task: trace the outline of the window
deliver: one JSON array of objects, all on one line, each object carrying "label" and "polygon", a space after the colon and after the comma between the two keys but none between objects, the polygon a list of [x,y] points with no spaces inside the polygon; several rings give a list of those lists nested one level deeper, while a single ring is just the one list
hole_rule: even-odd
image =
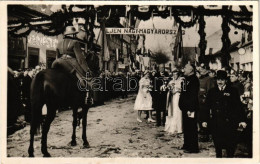
[{"label": "window", "polygon": [[51,66],[53,62],[56,58],[56,51],[50,50],[46,50],[46,68],[51,68]]},{"label": "window", "polygon": [[28,47],[28,67],[31,68],[31,67],[34,68],[39,64],[39,48]]}]

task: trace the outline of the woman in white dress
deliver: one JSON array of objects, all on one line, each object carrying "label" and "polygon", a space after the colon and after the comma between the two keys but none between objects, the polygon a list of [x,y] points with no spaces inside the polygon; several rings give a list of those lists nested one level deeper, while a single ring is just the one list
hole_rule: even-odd
[{"label": "woman in white dress", "polygon": [[180,75],[180,74],[176,68],[174,71],[173,69],[173,80],[170,81],[168,85],[169,91],[167,95],[167,104],[166,108],[168,111],[168,116],[166,117],[165,130],[167,132],[171,134],[178,133],[182,133],[183,131],[182,116],[182,112],[179,107],[179,100],[181,89],[181,83],[183,80],[182,76],[181,78]]},{"label": "woman in white dress", "polygon": [[143,111],[148,111],[149,115],[148,122],[156,122],[156,121],[152,119],[152,109],[153,111],[152,104],[152,98],[150,93],[151,89],[151,82],[149,76],[149,72],[147,71],[144,72],[144,77],[141,78],[139,82],[139,89],[138,94],[136,98],[134,106],[134,110],[136,110],[138,111],[137,120],[138,122],[142,122],[141,117],[142,110]]}]

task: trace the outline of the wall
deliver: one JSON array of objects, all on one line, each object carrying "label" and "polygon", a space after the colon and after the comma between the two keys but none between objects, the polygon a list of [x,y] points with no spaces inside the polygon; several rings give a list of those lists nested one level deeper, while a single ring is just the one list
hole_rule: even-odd
[{"label": "wall", "polygon": [[239,67],[245,71],[252,71],[253,57],[253,49],[252,44],[250,44],[248,45],[244,47],[243,47],[246,51],[245,50],[245,54],[241,55],[238,54],[238,50],[231,52],[231,57],[232,59],[231,64],[233,64],[233,68],[236,70],[238,70],[237,63],[239,63]]},{"label": "wall", "polygon": [[[51,36],[46,36],[40,33],[38,33],[34,31],[33,31],[28,35],[27,42],[28,42],[27,47],[30,47],[39,48],[39,62],[42,63],[46,63],[46,50],[52,50],[56,51],[56,49],[59,39],[60,41],[63,37],[62,35],[50,37]],[[25,67],[28,67],[28,53],[27,51],[27,55],[25,63]]]}]

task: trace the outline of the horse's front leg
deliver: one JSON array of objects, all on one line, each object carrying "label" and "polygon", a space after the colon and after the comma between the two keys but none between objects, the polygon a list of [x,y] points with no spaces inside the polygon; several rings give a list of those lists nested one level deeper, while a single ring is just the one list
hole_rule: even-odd
[{"label": "horse's front leg", "polygon": [[87,124],[87,115],[89,108],[90,107],[86,106],[82,108],[82,126],[83,128],[82,133],[83,147],[84,148],[89,148],[90,146],[87,140],[86,132]]},{"label": "horse's front leg", "polygon": [[73,110],[73,124],[72,122],[73,130],[71,144],[71,146],[76,146],[77,142],[76,144],[76,133],[77,119],[77,108],[74,107]]}]

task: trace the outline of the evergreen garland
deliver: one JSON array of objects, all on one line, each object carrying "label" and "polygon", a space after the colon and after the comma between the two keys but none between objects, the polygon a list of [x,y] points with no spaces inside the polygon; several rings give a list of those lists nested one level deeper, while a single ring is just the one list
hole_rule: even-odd
[{"label": "evergreen garland", "polygon": [[234,19],[230,19],[229,22],[231,25],[238,29],[247,31],[248,32],[252,32],[253,30],[253,26],[252,25],[248,25],[242,22],[240,22],[240,26],[237,21],[235,24]]},{"label": "evergreen garland", "polygon": [[[18,26],[11,28],[8,29],[8,34],[13,37],[24,37],[30,34],[31,31],[33,30],[39,33],[41,33],[48,36],[56,36],[63,33],[65,31],[66,25],[66,24],[74,18],[84,18],[86,21],[86,25],[85,27],[88,34],[92,34],[91,35],[92,40],[94,34],[93,29],[99,27],[94,25],[95,17],[95,12],[93,9],[89,11],[77,12],[69,12],[65,10],[65,12],[59,11],[54,13],[48,17],[41,18],[37,19],[24,19],[17,21],[9,21],[8,24],[22,24]],[[37,26],[30,24],[34,22],[39,22],[41,21],[50,21],[53,23],[49,24],[41,25]],[[18,31],[25,28],[29,28],[26,32],[18,34]],[[49,27],[47,29],[43,29],[43,27],[47,27],[45,26]],[[86,28],[89,24],[90,26],[91,27]]]},{"label": "evergreen garland", "polygon": [[204,17],[205,16],[201,15],[199,17],[199,30],[198,32],[200,36],[199,49],[200,47],[200,63],[203,62],[204,62],[205,58],[205,53],[207,45],[207,42],[205,38],[206,38],[205,27],[206,21],[205,23]]},{"label": "evergreen garland", "polygon": [[198,19],[198,15],[196,14],[194,19],[190,18],[192,19],[188,22],[185,22],[181,20],[181,18],[177,15],[179,15],[178,11],[176,9],[172,8],[174,18],[177,23],[179,23],[182,27],[187,28],[193,27],[196,23]]},{"label": "evergreen garland", "polygon": [[[44,17],[37,19],[23,19],[16,21],[8,21],[8,25],[21,24],[16,27],[10,27],[8,30],[9,35],[16,37],[20,37],[25,36],[32,30],[36,30],[36,32],[42,33],[45,35],[53,36],[58,35],[64,32],[66,23],[74,18],[83,18],[87,21],[85,27],[89,37],[91,41],[94,36],[93,28],[100,28],[94,25],[95,13],[98,12],[98,15],[106,15],[108,14],[110,7],[113,12],[117,12],[117,9],[121,11],[122,6],[105,6],[96,11],[93,6],[85,5],[78,5],[77,7],[85,8],[85,11],[76,12],[72,12],[72,7],[75,5],[71,5],[67,11],[65,4],[62,7],[64,11],[60,11],[56,12],[49,16]],[[236,28],[250,32],[252,32],[253,28],[252,25],[245,24],[252,21],[253,12],[242,12],[229,10],[227,5],[222,7],[226,9],[211,10],[203,8],[202,6],[198,7],[189,6],[185,7],[175,6],[171,6],[173,16],[177,23],[179,23],[182,27],[187,28],[193,27],[196,23],[200,15],[207,16],[214,16],[225,15],[226,19],[230,24]],[[164,12],[159,12],[156,6],[150,6],[149,11],[144,13],[138,11],[138,6],[132,6],[130,11],[132,16],[134,16],[141,20],[149,20],[153,11],[157,12],[157,16],[164,18],[169,15],[168,7]],[[194,14],[194,18],[187,22],[184,22],[180,17],[181,14],[185,12],[190,13],[192,10]],[[45,25],[41,25],[42,27],[36,27],[35,25],[31,25],[30,23],[43,21],[50,21],[53,23]],[[24,28],[30,28],[23,33],[19,34],[17,33]],[[120,12],[118,12],[119,16],[122,16]],[[46,26],[50,28],[44,29],[43,27],[47,27]],[[188,14],[185,15],[189,16]]]},{"label": "evergreen garland", "polygon": [[[222,16],[223,21],[221,25],[223,33],[221,38],[223,46],[222,44],[222,48],[221,50],[222,54],[221,53],[222,62],[223,66],[228,66],[229,64],[229,60],[231,59],[230,55],[229,50],[231,43],[230,38],[229,40],[229,36],[230,28],[228,22],[230,22],[230,17],[225,14],[223,15]],[[228,10],[226,6],[223,6],[223,11],[224,11]]]}]

